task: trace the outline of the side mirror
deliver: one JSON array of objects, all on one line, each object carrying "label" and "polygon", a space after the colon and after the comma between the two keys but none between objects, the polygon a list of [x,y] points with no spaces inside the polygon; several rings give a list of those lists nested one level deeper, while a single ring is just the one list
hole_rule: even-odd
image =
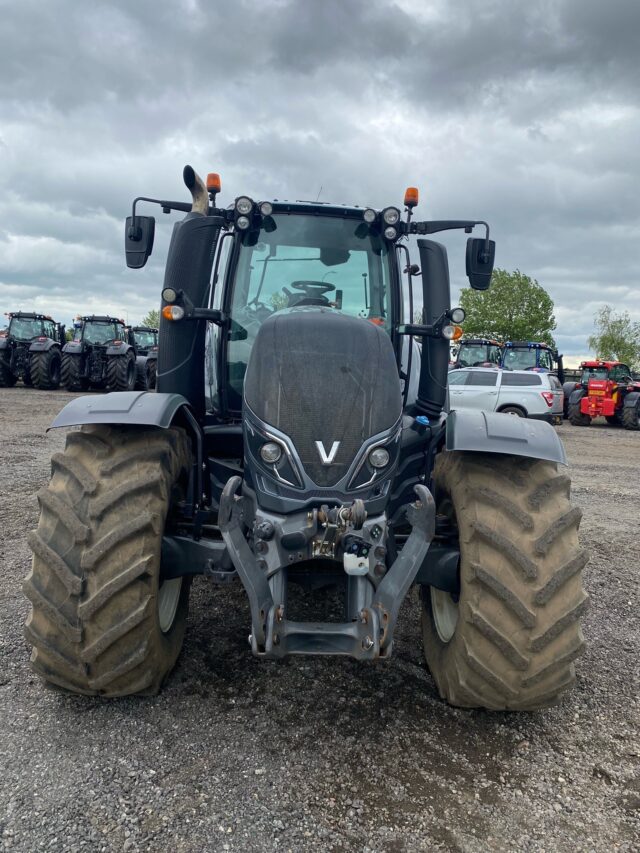
[{"label": "side mirror", "polygon": [[127,217],[125,227],[125,253],[127,266],[133,269],[142,268],[152,252],[155,230],[155,217],[141,216]]},{"label": "side mirror", "polygon": [[471,287],[474,289],[483,291],[489,288],[494,263],[495,253],[495,241],[491,240],[488,241],[488,252],[485,247],[487,242],[484,238],[469,238],[467,242],[466,261],[466,271]]}]

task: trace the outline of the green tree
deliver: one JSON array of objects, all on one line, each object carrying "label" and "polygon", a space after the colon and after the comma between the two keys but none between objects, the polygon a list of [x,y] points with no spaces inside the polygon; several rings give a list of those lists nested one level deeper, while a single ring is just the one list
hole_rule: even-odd
[{"label": "green tree", "polygon": [[160,316],[159,309],[151,309],[148,313],[143,319],[141,325],[152,328],[159,328]]},{"label": "green tree", "polygon": [[605,305],[595,315],[594,320],[596,328],[596,333],[588,338],[588,346],[595,351],[598,358],[609,360],[617,360],[625,363],[634,369],[640,368],[640,323],[632,321],[628,311],[623,311],[616,314],[610,305]]},{"label": "green tree", "polygon": [[467,312],[463,326],[465,335],[495,338],[502,340],[529,340],[545,342],[555,347],[552,331],[556,328],[553,300],[541,285],[535,280],[517,270],[511,273],[503,269],[496,268],[492,275],[490,288],[484,292],[466,288],[461,291],[460,305]]}]

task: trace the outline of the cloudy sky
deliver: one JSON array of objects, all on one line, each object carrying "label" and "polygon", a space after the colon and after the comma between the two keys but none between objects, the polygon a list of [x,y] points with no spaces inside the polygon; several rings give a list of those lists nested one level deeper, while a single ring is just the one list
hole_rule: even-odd
[{"label": "cloudy sky", "polygon": [[[533,276],[550,292],[556,304],[557,340],[565,354],[584,355],[596,308],[607,302],[640,320],[640,185],[640,2],[636,0],[331,0],[138,0],[132,1],[0,0],[0,310],[43,310],[66,322],[79,311],[110,311],[137,321],[158,303],[171,218],[159,215],[155,251],[144,271],[129,271],[123,262],[123,221],[134,195],[186,199],[180,176],[185,163],[222,174],[224,204],[242,192],[257,198],[316,198],[375,206],[400,203],[407,184],[421,188],[420,218],[479,218],[489,220],[497,245],[496,265]],[[455,291],[464,283],[464,236],[446,236]]]}]

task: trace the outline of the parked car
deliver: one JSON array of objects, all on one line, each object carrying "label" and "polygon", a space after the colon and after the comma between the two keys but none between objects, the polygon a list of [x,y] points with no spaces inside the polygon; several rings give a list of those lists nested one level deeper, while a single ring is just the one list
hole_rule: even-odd
[{"label": "parked car", "polygon": [[563,413],[564,393],[558,377],[551,373],[531,371],[512,371],[478,367],[458,369],[449,372],[448,377],[450,409],[470,408],[507,413],[517,416],[560,423]]}]

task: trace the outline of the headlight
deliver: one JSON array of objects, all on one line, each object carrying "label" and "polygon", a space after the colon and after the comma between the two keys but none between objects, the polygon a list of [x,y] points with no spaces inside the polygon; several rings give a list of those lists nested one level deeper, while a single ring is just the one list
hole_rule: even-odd
[{"label": "headlight", "polygon": [[450,311],[450,317],[453,323],[458,324],[463,322],[465,318],[466,314],[464,310],[460,307],[456,307]]},{"label": "headlight", "polygon": [[237,228],[241,230],[245,230],[249,228],[250,224],[250,219],[246,216],[242,215],[237,218],[235,224]]},{"label": "headlight", "polygon": [[241,196],[236,199],[235,205],[235,209],[238,214],[245,215],[249,214],[253,208],[253,201],[248,197]]},{"label": "headlight", "polygon": [[259,208],[260,212],[264,216],[268,216],[272,215],[273,211],[273,207],[271,203],[267,201],[261,203]]},{"label": "headlight", "polygon": [[386,467],[389,463],[390,458],[389,453],[384,447],[378,447],[370,452],[368,458],[369,462],[374,468],[379,469]]},{"label": "headlight", "polygon": [[382,214],[383,221],[388,225],[395,225],[399,221],[400,217],[400,212],[397,208],[393,207],[389,207],[384,210]]},{"label": "headlight", "polygon": [[163,301],[168,303],[172,303],[176,301],[177,297],[177,292],[172,288],[168,287],[164,288],[161,294]]},{"label": "headlight", "polygon": [[264,462],[268,464],[274,464],[280,459],[282,452],[280,445],[275,442],[267,442],[260,448],[260,454]]},{"label": "headlight", "polygon": [[455,334],[455,327],[452,325],[445,325],[442,329],[442,336],[448,340],[452,340]]},{"label": "headlight", "polygon": [[397,237],[397,229],[391,226],[388,226],[384,231],[384,235],[386,239],[391,240],[395,240]]},{"label": "headlight", "polygon": [[375,221],[377,217],[377,212],[373,209],[369,208],[364,210],[363,218],[366,223],[371,224]]}]

